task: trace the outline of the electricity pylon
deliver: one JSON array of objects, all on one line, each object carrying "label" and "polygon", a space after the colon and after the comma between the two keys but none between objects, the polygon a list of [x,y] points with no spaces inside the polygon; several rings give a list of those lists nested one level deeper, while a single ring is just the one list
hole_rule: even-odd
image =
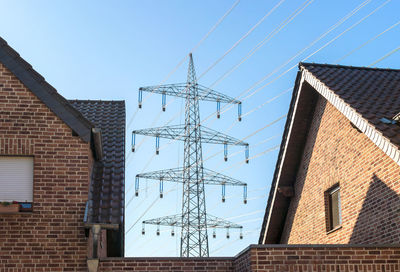
[{"label": "electricity pylon", "polygon": [[[138,196],[139,184],[139,178],[158,180],[160,184],[160,197],[163,197],[163,181],[169,181],[183,183],[182,214],[162,217],[143,221],[143,224],[153,224],[158,226],[156,235],[160,235],[159,225],[173,226],[172,235],[174,235],[174,227],[181,227],[181,257],[209,257],[209,252],[207,228],[214,228],[213,238],[215,235],[215,228],[227,228],[227,238],[229,238],[229,228],[235,228],[242,229],[242,226],[233,223],[206,213],[205,195],[204,184],[222,185],[222,201],[225,202],[225,185],[244,186],[244,203],[247,203],[247,184],[216,172],[203,168],[202,151],[202,143],[224,144],[224,159],[227,160],[227,145],[240,145],[245,147],[246,162],[248,162],[249,149],[247,143],[216,131],[202,126],[200,120],[199,101],[201,100],[217,102],[217,117],[220,118],[220,103],[231,103],[238,104],[238,117],[241,121],[241,102],[215,91],[197,84],[192,54],[190,54],[187,83],[144,87],[139,88],[139,108],[142,108],[142,92],[149,92],[162,94],[162,108],[165,112],[166,95],[180,97],[185,99],[185,125],[170,126],[138,130],[132,131],[132,151],[135,151],[135,140],[136,134],[156,137],[156,154],[159,154],[159,138],[165,138],[184,141],[184,161],[183,168],[177,168],[137,174],[135,182],[135,195]],[[143,226],[142,235],[145,232]]]}]

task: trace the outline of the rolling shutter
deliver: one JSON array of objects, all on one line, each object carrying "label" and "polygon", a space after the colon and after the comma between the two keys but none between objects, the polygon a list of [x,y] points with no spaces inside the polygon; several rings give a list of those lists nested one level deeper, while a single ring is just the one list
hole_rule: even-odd
[{"label": "rolling shutter", "polygon": [[0,156],[0,201],[4,201],[33,202],[33,157],[18,157]]}]

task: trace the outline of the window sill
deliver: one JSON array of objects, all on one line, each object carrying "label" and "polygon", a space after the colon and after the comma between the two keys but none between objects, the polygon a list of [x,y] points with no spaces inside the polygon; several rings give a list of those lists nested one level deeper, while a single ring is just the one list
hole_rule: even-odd
[{"label": "window sill", "polygon": [[26,211],[20,211],[18,212],[0,212],[0,216],[5,215],[15,215],[22,214],[20,215],[29,214],[33,214],[33,211],[28,211],[30,212]]},{"label": "window sill", "polygon": [[340,225],[331,230],[327,231],[326,235],[327,233],[327,235],[332,233],[342,228],[342,225]]},{"label": "window sill", "polygon": [[0,214],[17,214],[32,213],[33,210],[32,203],[25,202],[21,202],[19,203],[15,203],[7,205],[0,205]]}]

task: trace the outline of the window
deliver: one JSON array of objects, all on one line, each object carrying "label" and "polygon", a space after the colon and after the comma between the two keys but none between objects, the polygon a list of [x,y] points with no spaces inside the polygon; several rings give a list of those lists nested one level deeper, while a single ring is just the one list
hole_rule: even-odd
[{"label": "window", "polygon": [[33,202],[33,157],[0,156],[0,202],[11,202],[15,201],[20,203],[20,211],[25,211],[32,207],[31,203]]},{"label": "window", "polygon": [[340,189],[339,185],[337,185],[332,188],[326,192],[327,202],[327,211],[328,209],[327,216],[327,230],[330,231],[336,229],[341,226],[342,221],[341,214],[341,210]]}]

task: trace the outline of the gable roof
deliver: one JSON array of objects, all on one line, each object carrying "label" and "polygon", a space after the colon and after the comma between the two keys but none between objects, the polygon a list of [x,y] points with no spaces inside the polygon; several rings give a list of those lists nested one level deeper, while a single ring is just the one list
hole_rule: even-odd
[{"label": "gable roof", "polygon": [[345,66],[324,64],[300,63],[295,85],[276,166],[259,240],[259,243],[279,243],[290,200],[277,193],[280,186],[292,186],[296,178],[297,170],[301,157],[309,126],[311,122],[314,108],[319,95],[323,97],[343,114],[356,127],[369,138],[379,148],[400,165],[400,127],[398,123],[386,123],[381,121],[382,117],[391,120],[400,112],[400,70]]},{"label": "gable roof", "polygon": [[86,142],[91,143],[91,147],[95,155],[95,159],[92,171],[92,179],[89,193],[88,218],[90,223],[115,224],[123,224],[124,216],[124,183],[125,161],[125,101],[72,100],[68,101],[38,73],[13,49],[0,36],[0,62],[8,69],[34,94],[53,112]]},{"label": "gable roof", "polygon": [[118,224],[123,224],[124,218],[124,196],[125,162],[125,101],[77,100],[68,101],[99,129],[101,130],[103,153],[103,157],[100,161],[95,161],[92,172],[88,206],[87,223]]},{"label": "gable roof", "polygon": [[31,91],[53,112],[86,142],[90,142],[92,124],[77,110],[71,106],[67,100],[59,94],[56,89],[46,82],[44,78],[32,68],[32,66],[27,62],[13,49],[9,46],[5,40],[0,37],[0,62],[8,69]]}]

